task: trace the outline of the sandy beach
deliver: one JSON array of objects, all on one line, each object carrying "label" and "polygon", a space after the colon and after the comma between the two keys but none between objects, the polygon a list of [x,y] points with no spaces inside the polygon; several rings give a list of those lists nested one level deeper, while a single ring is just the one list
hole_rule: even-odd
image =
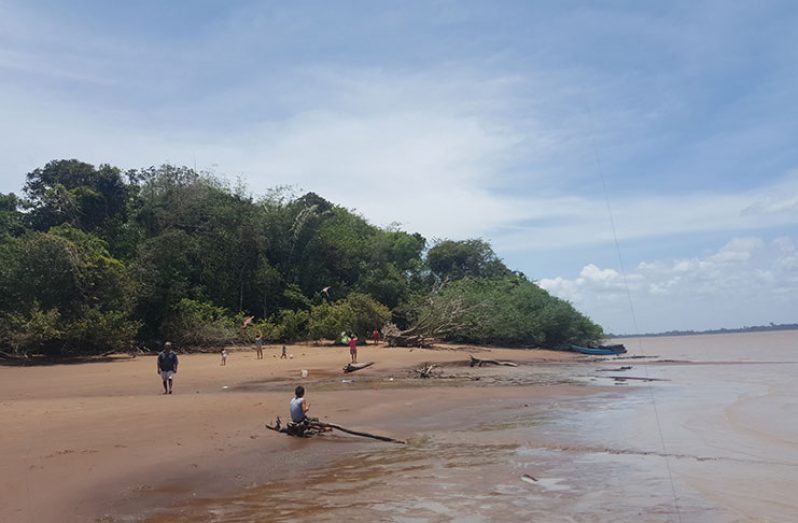
[{"label": "sandy beach", "polygon": [[[290,359],[279,359],[279,347],[267,347],[263,361],[249,348],[231,348],[227,366],[221,367],[219,354],[182,355],[173,395],[163,396],[154,356],[118,357],[89,363],[28,367],[0,366],[0,522],[126,522],[169,523],[377,521],[482,522],[530,520],[553,522],[690,522],[793,521],[798,505],[789,497],[798,478],[795,366],[798,331],[625,340],[630,353],[619,358],[595,358],[555,351],[441,346],[439,350],[361,347],[359,361],[375,361],[372,367],[347,375],[341,369],[350,360],[347,347],[289,346]],[[293,438],[264,428],[277,417],[288,418],[288,403],[298,383],[305,384],[312,415],[350,428],[406,440],[406,445],[364,439],[336,432],[315,438]],[[468,363],[471,354],[484,359],[513,360],[519,366],[471,368]],[[412,369],[435,362],[441,374],[433,379],[418,379]]]},{"label": "sandy beach", "polygon": [[[27,367],[0,367],[0,522],[107,521],[145,518],[166,507],[207,496],[231,494],[266,482],[301,477],[306,471],[366,446],[390,445],[351,437],[329,437],[324,445],[314,445],[265,430],[264,425],[278,415],[287,418],[287,405],[296,384],[306,384],[312,414],[347,426],[403,438],[412,436],[426,415],[492,399],[588,394],[586,388],[561,382],[557,374],[536,378],[540,383],[512,381],[513,387],[491,386],[492,378],[481,382],[467,364],[470,352],[485,358],[512,360],[545,368],[548,364],[584,360],[578,355],[553,351],[443,347],[439,350],[407,349],[368,346],[360,350],[359,361],[376,361],[374,367],[348,375],[340,370],[350,360],[346,347],[289,346],[290,359],[279,359],[279,347],[267,347],[261,361],[250,348],[231,348],[227,365],[222,368],[218,354],[181,355],[173,396],[163,396],[154,356],[116,357],[96,362]],[[453,380],[416,380],[410,370],[425,362],[438,363]],[[445,428],[444,416],[436,420],[437,429]],[[308,370],[308,378],[301,379],[302,368]]]}]

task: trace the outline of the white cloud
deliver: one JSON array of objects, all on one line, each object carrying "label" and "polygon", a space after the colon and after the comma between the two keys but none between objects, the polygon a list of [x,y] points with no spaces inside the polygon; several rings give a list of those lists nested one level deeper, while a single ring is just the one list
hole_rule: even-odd
[{"label": "white cloud", "polygon": [[632,308],[637,312],[640,332],[647,332],[677,328],[692,329],[731,327],[755,324],[795,322],[798,309],[798,253],[791,238],[783,237],[767,243],[757,237],[733,238],[718,250],[705,256],[686,259],[649,261],[639,264],[634,272],[629,273],[624,284],[622,275],[612,269],[602,269],[592,264],[585,266],[576,278],[570,279],[559,277],[540,280],[539,285],[553,294],[568,300],[613,332],[635,332],[632,323]]},{"label": "white cloud", "polygon": [[715,254],[708,258],[709,261],[722,263],[727,262],[744,262],[750,260],[755,251],[763,248],[763,241],[758,238],[735,238],[724,246]]}]

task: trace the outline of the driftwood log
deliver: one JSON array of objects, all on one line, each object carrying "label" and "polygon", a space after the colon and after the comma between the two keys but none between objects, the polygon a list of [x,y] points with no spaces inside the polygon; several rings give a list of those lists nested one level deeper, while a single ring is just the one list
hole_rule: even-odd
[{"label": "driftwood log", "polygon": [[481,367],[488,364],[504,366],[516,367],[519,365],[513,362],[493,360],[489,359],[483,359],[477,358],[472,355],[470,357],[470,367]]},{"label": "driftwood log", "polygon": [[433,363],[434,364],[424,365],[417,369],[413,369],[419,378],[425,378],[435,377],[433,371],[436,367],[437,369],[437,365]]},{"label": "driftwood log", "polygon": [[357,371],[374,365],[374,362],[366,362],[364,363],[350,363],[346,365],[343,369],[345,373],[349,373]]},{"label": "driftwood log", "polygon": [[607,378],[613,379],[617,381],[636,380],[649,382],[656,381],[671,381],[667,379],[655,378],[640,377],[620,376],[607,376]]},{"label": "driftwood log", "polygon": [[278,417],[273,425],[265,424],[267,429],[297,437],[308,437],[331,431],[336,430],[357,436],[374,439],[382,441],[406,444],[405,441],[381,435],[373,434],[366,432],[349,429],[337,424],[324,422],[296,423],[290,423],[283,426],[279,417]]}]

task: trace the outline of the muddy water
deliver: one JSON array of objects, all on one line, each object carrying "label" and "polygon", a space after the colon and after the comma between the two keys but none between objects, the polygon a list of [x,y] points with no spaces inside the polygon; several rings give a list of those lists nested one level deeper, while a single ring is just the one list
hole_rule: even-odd
[{"label": "muddy water", "polygon": [[[412,435],[407,446],[381,444],[341,456],[338,461],[308,473],[304,478],[268,483],[227,498],[202,500],[169,510],[151,521],[257,522],[262,521],[374,521],[413,522],[552,521],[677,522],[797,521],[798,499],[793,493],[798,482],[798,385],[794,377],[798,369],[798,332],[624,340],[632,355],[644,355],[646,359],[601,360],[579,366],[548,367],[549,384],[565,378],[614,388],[586,396],[549,396],[545,400],[525,401],[523,394],[492,400],[488,386],[483,401],[410,421],[405,429]],[[500,370],[491,379],[496,387],[541,370],[525,368]],[[617,380],[613,377],[655,378],[662,381]]]}]

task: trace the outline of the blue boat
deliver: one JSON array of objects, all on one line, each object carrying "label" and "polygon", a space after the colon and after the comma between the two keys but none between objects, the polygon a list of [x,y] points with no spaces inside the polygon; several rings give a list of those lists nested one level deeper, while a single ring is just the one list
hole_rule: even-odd
[{"label": "blue boat", "polygon": [[570,350],[576,352],[589,355],[608,356],[623,354],[627,352],[625,347],[621,343],[616,345],[611,345],[596,347],[586,347],[575,345],[570,345]]}]

